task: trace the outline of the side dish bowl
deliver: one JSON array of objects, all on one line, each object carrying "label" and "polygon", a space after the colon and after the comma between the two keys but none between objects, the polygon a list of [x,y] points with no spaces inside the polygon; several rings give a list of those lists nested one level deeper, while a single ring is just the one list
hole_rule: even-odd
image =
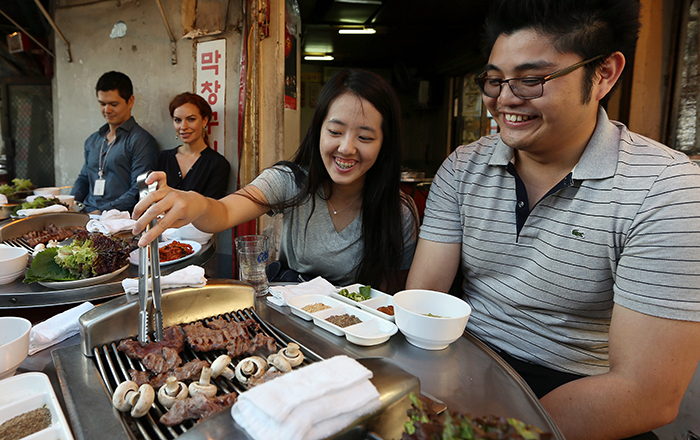
[{"label": "side dish bowl", "polygon": [[35,188],[33,191],[34,195],[41,196],[58,196],[60,193],[60,188],[56,187],[43,187],[41,188]]},{"label": "side dish bowl", "polygon": [[22,274],[27,265],[28,259],[28,249],[8,246],[4,245],[0,245],[0,284],[7,284],[12,282]]},{"label": "side dish bowl", "polygon": [[430,350],[442,350],[463,335],[472,308],[462,299],[441,292],[415,289],[398,292],[393,296],[395,317],[396,324],[409,343],[420,348]]},{"label": "side dish bowl", "polygon": [[20,364],[24,361],[28,354],[30,338],[31,322],[23,317],[0,317],[0,380],[14,375]]}]

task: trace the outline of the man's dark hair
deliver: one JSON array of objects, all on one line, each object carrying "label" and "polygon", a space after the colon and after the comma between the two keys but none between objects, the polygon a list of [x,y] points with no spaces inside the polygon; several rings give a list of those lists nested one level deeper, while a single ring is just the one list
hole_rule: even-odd
[{"label": "man's dark hair", "polygon": [[117,90],[120,96],[127,102],[133,94],[133,86],[129,77],[123,73],[115,71],[111,71],[103,74],[99,79],[95,87],[96,93],[100,91],[107,92],[105,91]]},{"label": "man's dark hair", "polygon": [[[585,60],[601,55],[609,55],[617,51],[621,52],[627,60],[632,60],[636,47],[640,24],[639,18],[640,8],[640,0],[494,0],[485,23],[484,53],[488,57],[499,35],[510,35],[521,30],[529,29],[551,38],[554,47],[561,53],[576,53]],[[584,86],[583,91],[584,103],[590,99],[592,82],[596,72],[605,61],[606,56],[585,66]]]}]

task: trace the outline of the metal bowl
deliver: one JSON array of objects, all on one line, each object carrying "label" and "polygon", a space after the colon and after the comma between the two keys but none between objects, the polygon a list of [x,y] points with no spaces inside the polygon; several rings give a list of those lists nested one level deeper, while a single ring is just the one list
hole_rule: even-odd
[{"label": "metal bowl", "polygon": [[13,211],[18,205],[19,204],[3,204],[5,205],[0,205],[0,220],[6,219],[10,217]]}]

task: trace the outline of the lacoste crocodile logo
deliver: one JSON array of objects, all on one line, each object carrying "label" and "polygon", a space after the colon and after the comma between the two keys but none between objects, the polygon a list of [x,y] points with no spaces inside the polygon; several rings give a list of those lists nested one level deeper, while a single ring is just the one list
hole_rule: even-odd
[{"label": "lacoste crocodile logo", "polygon": [[585,238],[585,232],[581,231],[578,229],[573,229],[571,232],[572,235],[579,238]]}]

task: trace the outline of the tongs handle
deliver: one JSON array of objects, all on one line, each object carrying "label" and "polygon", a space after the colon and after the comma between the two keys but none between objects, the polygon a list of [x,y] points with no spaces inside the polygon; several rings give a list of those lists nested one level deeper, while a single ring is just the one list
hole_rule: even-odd
[{"label": "tongs handle", "polygon": [[[163,324],[161,304],[160,265],[158,247],[158,241],[157,238],[145,247],[139,248],[139,287],[138,291],[139,303],[139,316],[138,341],[142,344],[148,343],[148,281],[149,269],[153,278],[152,283],[154,307],[154,317],[155,337],[157,341],[163,340]],[[149,173],[145,173],[137,176],[137,183],[139,191],[139,198],[142,199],[157,189],[157,183],[148,185],[144,182]],[[149,227],[155,225],[155,219],[144,229],[147,231]],[[151,258],[149,263],[149,253]]]},{"label": "tongs handle", "polygon": [[[156,238],[149,244],[152,282],[154,310],[154,321],[155,337],[156,341],[160,341],[164,338],[163,319],[161,305],[161,298],[162,294],[161,285],[161,274],[159,256],[158,238]],[[155,219],[150,222],[151,227],[155,226],[156,221]]]}]

